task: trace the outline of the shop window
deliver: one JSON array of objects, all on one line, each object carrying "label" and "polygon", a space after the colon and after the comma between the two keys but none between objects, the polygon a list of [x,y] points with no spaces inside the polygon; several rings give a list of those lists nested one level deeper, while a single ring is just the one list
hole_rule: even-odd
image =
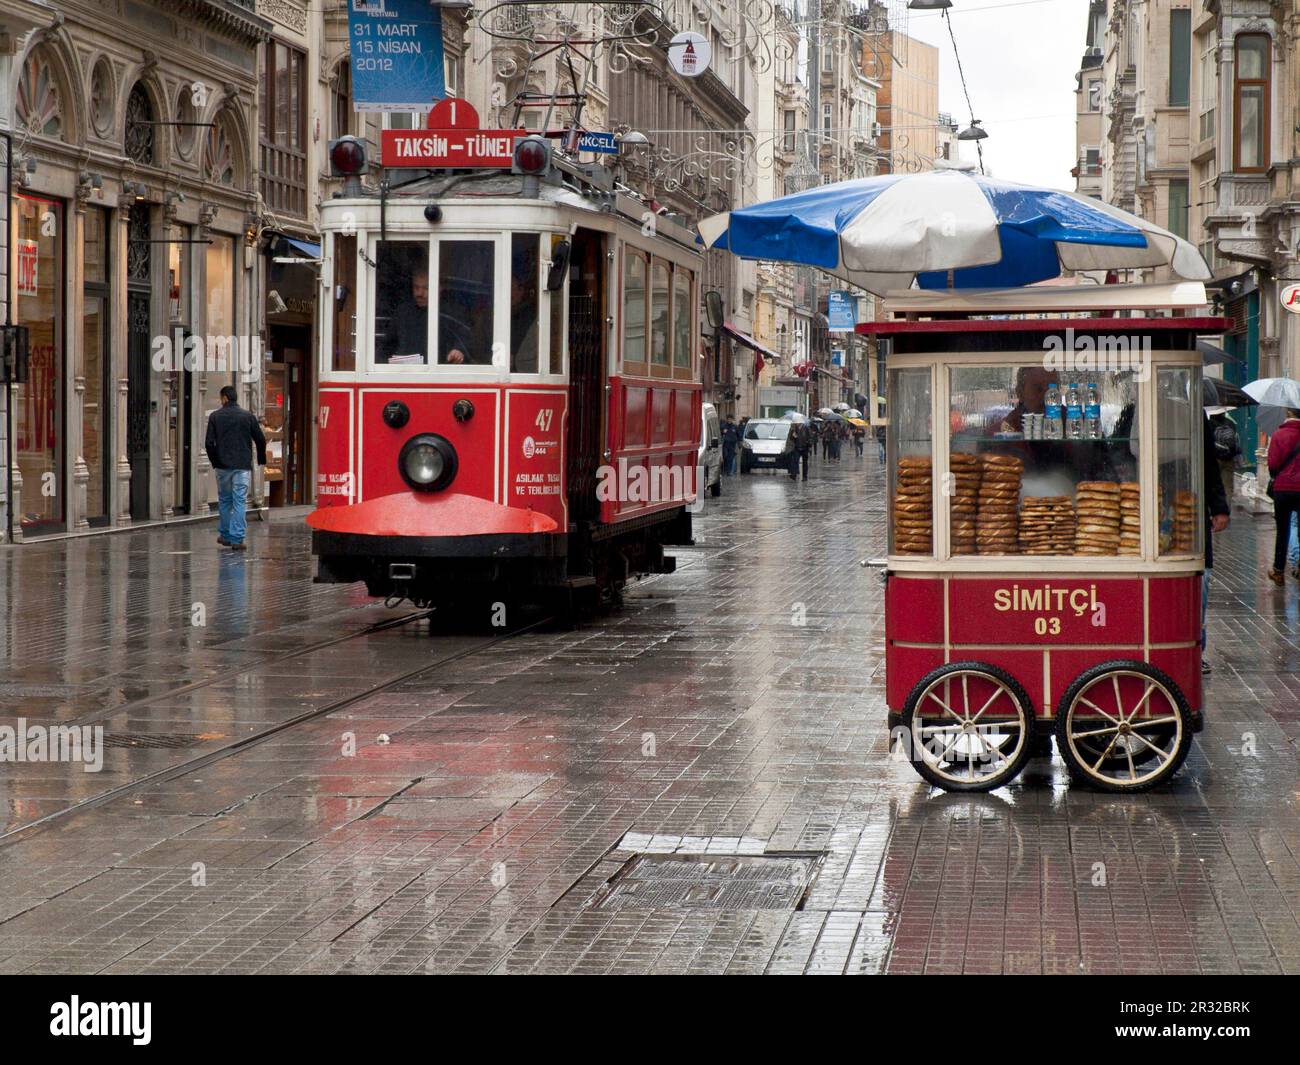
[{"label": "shop window", "polygon": [[1271,73],[1271,38],[1264,34],[1239,34],[1235,42],[1234,89],[1234,127],[1233,131],[1234,169],[1239,172],[1264,171],[1269,165],[1268,141],[1270,128],[1269,104]]},{"label": "shop window", "polygon": [[692,294],[691,275],[687,270],[676,269],[673,278],[673,363],[676,368],[684,368],[689,372],[692,368],[692,356],[693,346],[691,342]]},{"label": "shop window", "polygon": [[1203,414],[1199,368],[1169,367],[1156,372],[1157,421],[1159,433],[1157,453],[1158,471],[1158,550],[1161,555],[1198,555],[1203,549],[1205,502],[1203,492]]},{"label": "shop window", "polygon": [[931,371],[927,369],[894,370],[890,375],[888,406],[890,425],[887,439],[890,492],[889,550],[891,554],[929,555],[933,553],[932,524],[932,483],[930,475],[931,437]]},{"label": "shop window", "polygon": [[376,249],[374,319],[375,363],[394,366],[427,364],[429,347],[428,305],[430,288],[429,271],[429,250],[427,242],[380,241]]},{"label": "shop window", "polygon": [[334,235],[332,265],[333,269],[332,352],[331,370],[338,372],[353,372],[356,368],[356,305],[357,239],[355,235]]},{"label": "shop window", "polygon": [[230,375],[233,384],[233,375],[238,366],[238,339],[235,326],[235,238],[214,235],[205,252],[205,273],[206,287],[205,310],[205,329],[207,342],[215,345],[215,350],[207,350],[208,367]]},{"label": "shop window", "polygon": [[510,319],[511,371],[515,373],[538,373],[539,327],[539,236],[535,234],[517,234],[512,235],[511,254],[511,282]]},{"label": "shop window", "polygon": [[63,204],[53,201],[21,195],[14,201],[17,213],[14,292],[17,305],[16,323],[29,327],[29,381],[20,391],[16,417],[16,460],[22,476],[21,514],[17,516],[25,533],[55,532],[63,529],[65,490],[63,479],[64,415],[64,375],[61,315],[63,304],[63,264],[60,245],[63,231]]},{"label": "shop window", "polygon": [[305,118],[306,90],[305,80],[306,58],[304,53],[281,42],[272,40],[265,45],[261,87],[260,115],[261,187],[262,195],[271,210],[305,216],[307,203],[306,187]]},{"label": "shop window", "polygon": [[669,268],[666,263],[655,260],[652,269],[651,310],[651,362],[657,366],[670,366],[669,295]]},{"label": "shop window", "polygon": [[623,361],[628,371],[644,372],[646,357],[647,292],[646,259],[642,253],[629,249],[625,253],[623,325]]}]

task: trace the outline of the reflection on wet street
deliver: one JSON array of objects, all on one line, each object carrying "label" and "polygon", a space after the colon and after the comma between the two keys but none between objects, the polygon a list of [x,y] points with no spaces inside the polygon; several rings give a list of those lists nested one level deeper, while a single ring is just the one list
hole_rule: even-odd
[{"label": "reflection on wet street", "polygon": [[212,523],[70,540],[0,550],[1,724],[103,726],[102,769],[58,762],[0,763],[0,970],[7,972],[1217,972],[1300,972],[1300,881],[1296,742],[1300,737],[1300,586],[1277,589],[1263,579],[1273,520],[1238,512],[1218,542],[1211,606],[1207,726],[1172,786],[1119,799],[1071,785],[1058,758],[1036,760],[1012,786],[985,796],[934,792],[888,750],[884,707],[882,582],[859,562],[884,551],[883,478],[873,455],[816,463],[807,484],[764,473],[732,478],[696,519],[696,545],[678,551],[678,572],[630,587],[623,610],[577,627],[433,635],[411,607],[390,611],[346,587],[313,585],[305,528],[253,524],[248,555],[219,554]]}]

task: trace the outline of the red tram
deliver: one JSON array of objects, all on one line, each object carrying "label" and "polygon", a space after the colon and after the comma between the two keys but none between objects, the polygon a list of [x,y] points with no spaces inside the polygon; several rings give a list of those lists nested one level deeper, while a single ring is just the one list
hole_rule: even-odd
[{"label": "red tram", "polygon": [[318,507],[309,517],[320,582],[363,582],[372,596],[459,608],[513,594],[559,600],[613,601],[628,577],[673,570],[664,546],[690,542],[701,428],[702,362],[698,316],[700,252],[690,231],[613,188],[608,171],[534,151],[515,169],[424,173],[384,193],[364,194],[358,181],[322,207],[323,254],[321,344],[317,424]]}]

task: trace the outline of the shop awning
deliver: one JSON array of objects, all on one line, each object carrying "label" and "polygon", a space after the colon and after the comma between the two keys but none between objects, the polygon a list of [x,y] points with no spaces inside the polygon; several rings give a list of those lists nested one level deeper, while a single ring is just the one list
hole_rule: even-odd
[{"label": "shop awning", "polygon": [[286,236],[281,239],[304,257],[319,259],[321,255],[321,245],[318,243],[314,243]]},{"label": "shop awning", "polygon": [[723,331],[735,341],[761,355],[765,360],[780,361],[781,355],[760,344],[749,335],[738,329],[731,322],[723,322]]}]

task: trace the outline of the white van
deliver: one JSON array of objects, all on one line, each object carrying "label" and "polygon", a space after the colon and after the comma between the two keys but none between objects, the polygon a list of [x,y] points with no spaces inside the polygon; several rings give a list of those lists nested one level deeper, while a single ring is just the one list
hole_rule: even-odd
[{"label": "white van", "polygon": [[703,485],[712,497],[719,497],[721,489],[722,449],[719,417],[715,405],[706,402],[702,404],[702,433],[697,464],[703,471]]}]

